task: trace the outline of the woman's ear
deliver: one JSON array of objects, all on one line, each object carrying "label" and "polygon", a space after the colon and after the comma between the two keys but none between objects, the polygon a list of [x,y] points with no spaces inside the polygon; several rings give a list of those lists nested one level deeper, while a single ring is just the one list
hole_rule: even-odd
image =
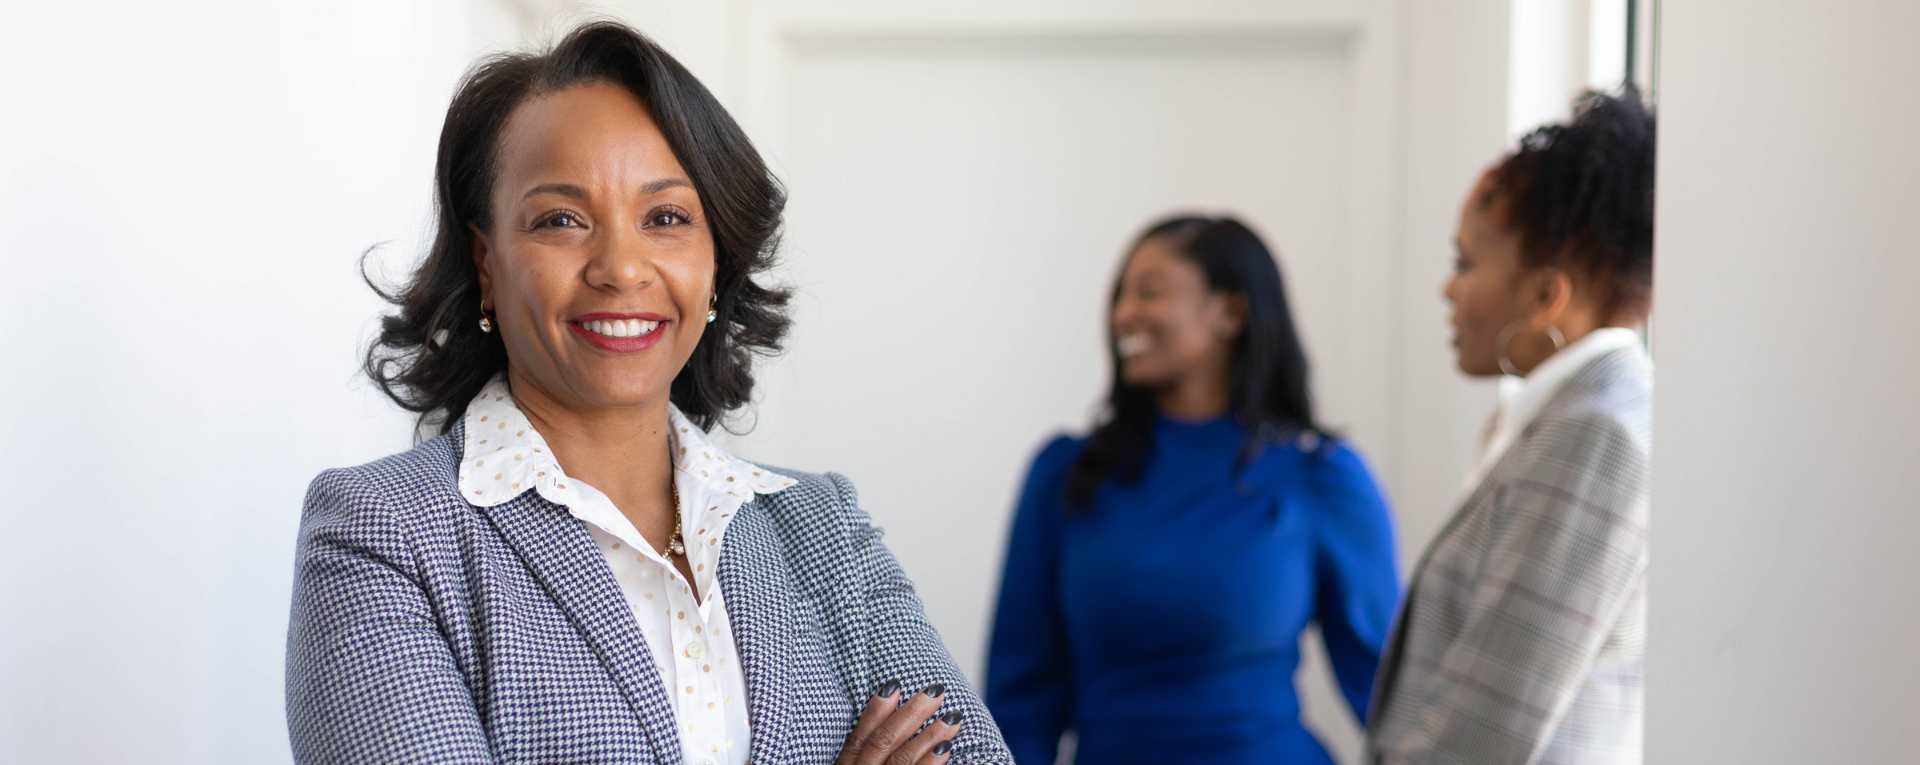
[{"label": "woman's ear", "polygon": [[1230,338],[1236,337],[1244,331],[1247,323],[1247,300],[1243,294],[1237,293],[1232,293],[1225,296],[1223,302],[1223,309],[1219,329],[1224,336]]},{"label": "woman's ear", "polygon": [[1535,273],[1528,297],[1534,314],[1551,322],[1563,314],[1573,302],[1575,286],[1570,274],[1561,268],[1542,268]]}]

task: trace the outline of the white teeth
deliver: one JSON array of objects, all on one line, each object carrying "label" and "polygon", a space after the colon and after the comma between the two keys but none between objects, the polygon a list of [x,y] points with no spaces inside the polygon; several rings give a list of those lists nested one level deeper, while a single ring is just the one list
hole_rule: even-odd
[{"label": "white teeth", "polygon": [[1134,356],[1147,350],[1153,345],[1151,340],[1146,334],[1133,334],[1120,337],[1116,341],[1116,350],[1122,358]]},{"label": "white teeth", "polygon": [[610,337],[621,338],[639,337],[653,332],[658,326],[658,322],[633,319],[623,320],[594,320],[581,323],[583,327],[596,334]]}]

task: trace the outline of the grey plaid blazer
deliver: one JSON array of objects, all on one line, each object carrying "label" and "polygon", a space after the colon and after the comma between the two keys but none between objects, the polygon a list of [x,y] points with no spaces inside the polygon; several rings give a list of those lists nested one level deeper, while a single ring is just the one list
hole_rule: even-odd
[{"label": "grey plaid blazer", "polygon": [[[383,763],[401,762],[682,763],[682,754],[669,697],[617,584],[581,521],[531,491],[495,508],[478,508],[464,501],[456,486],[463,427],[405,452],[361,467],[326,471],[311,484],[300,529],[286,661],[286,706],[293,753],[300,762]],[[1011,763],[999,731],[923,613],[921,601],[843,477],[786,473],[800,483],[742,506],[727,533],[716,573],[731,615],[746,681],[754,763],[824,763],[833,761],[873,685],[897,679],[911,691],[943,683],[946,711],[965,715],[951,763]]]},{"label": "grey plaid blazer", "polygon": [[1644,352],[1634,347],[1603,355],[1573,374],[1492,468],[1427,550],[1410,586],[1376,681],[1368,738],[1369,762],[1473,765],[1639,763],[1641,758],[1652,370]]}]

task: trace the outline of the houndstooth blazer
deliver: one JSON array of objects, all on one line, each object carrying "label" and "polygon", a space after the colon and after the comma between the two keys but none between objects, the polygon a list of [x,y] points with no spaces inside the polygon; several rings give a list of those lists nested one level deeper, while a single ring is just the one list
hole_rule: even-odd
[{"label": "houndstooth blazer", "polygon": [[1369,763],[1614,765],[1641,762],[1652,371],[1644,352],[1635,347],[1604,354],[1573,374],[1500,458],[1429,547],[1411,585],[1379,671],[1369,721]]},{"label": "houndstooth blazer", "polygon": [[[350,763],[451,762],[682,763],[671,703],[628,605],[583,523],[532,491],[502,505],[482,509],[465,502],[456,486],[463,427],[405,452],[361,467],[325,471],[309,489],[300,529],[286,661],[286,705],[293,754],[299,762]],[[951,763],[1011,763],[1000,733],[923,613],[921,601],[843,477],[782,472],[800,483],[742,505],[727,533],[716,576],[729,608],[747,686],[753,763],[828,763],[835,758],[871,688],[898,679],[910,692],[940,683],[946,687],[944,710],[965,715]]]}]

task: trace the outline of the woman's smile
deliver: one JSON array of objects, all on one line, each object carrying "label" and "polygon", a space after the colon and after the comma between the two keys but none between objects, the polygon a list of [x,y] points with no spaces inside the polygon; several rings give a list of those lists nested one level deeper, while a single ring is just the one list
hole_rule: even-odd
[{"label": "woman's smile", "polygon": [[567,327],[574,336],[601,350],[617,353],[630,353],[642,351],[654,346],[666,335],[670,322],[665,317],[650,313],[610,313],[603,312],[583,315],[567,322]]}]

